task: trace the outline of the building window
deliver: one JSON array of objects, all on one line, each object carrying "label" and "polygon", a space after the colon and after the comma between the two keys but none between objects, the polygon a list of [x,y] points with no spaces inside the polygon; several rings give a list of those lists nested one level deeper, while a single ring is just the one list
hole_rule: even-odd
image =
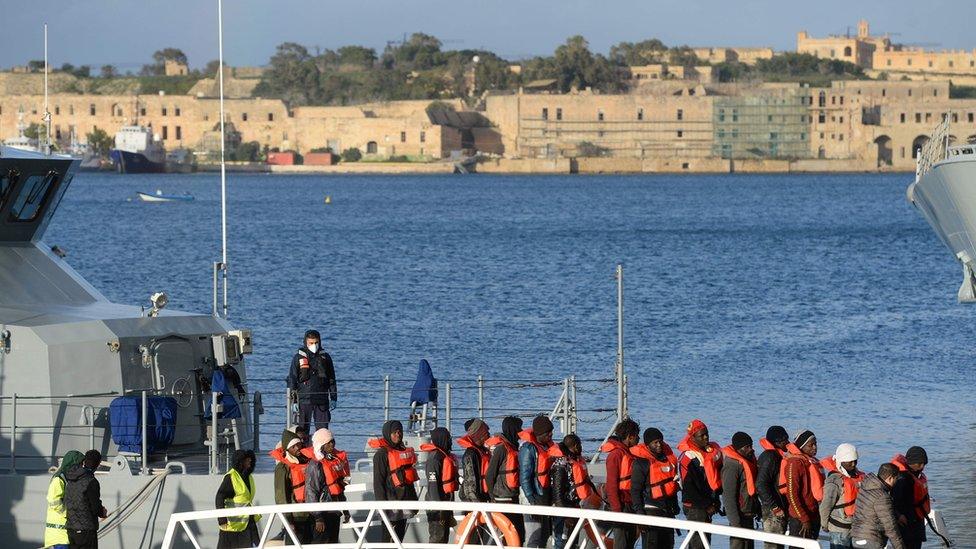
[{"label": "building window", "polygon": [[884,88],[882,88],[882,95],[883,97],[886,96],[886,89]]},{"label": "building window", "polygon": [[891,66],[892,64],[891,58],[890,60],[889,58],[886,62],[887,67],[888,66]]},{"label": "building window", "polygon": [[820,91],[818,97],[818,106],[823,107],[827,106],[826,105],[826,95],[824,91]]},{"label": "building window", "polygon": [[738,120],[738,114],[737,109],[733,109],[732,112],[732,120],[733,122],[737,122]]},{"label": "building window", "polygon": [[819,111],[818,116],[818,122],[822,124],[826,122],[826,116],[825,111]]},{"label": "building window", "polygon": [[683,120],[683,109],[678,109],[677,112],[676,118],[680,121]]},{"label": "building window", "polygon": [[841,116],[839,118],[839,123],[843,124],[842,123],[844,122],[844,118],[845,117]]},{"label": "building window", "polygon": [[909,89],[907,92],[908,97],[911,97],[913,94],[913,90]]},{"label": "building window", "polygon": [[90,116],[95,116],[96,114],[96,108],[95,104],[90,104],[89,108],[90,114]]},{"label": "building window", "polygon": [[831,122],[836,122],[837,120],[836,116],[833,116],[832,114],[831,118]]},{"label": "building window", "polygon": [[548,108],[543,108],[542,111],[541,116],[543,120],[548,120]]},{"label": "building window", "polygon": [[268,113],[267,118],[268,121],[274,121],[274,114],[272,113]]},{"label": "building window", "polygon": [[969,114],[968,112],[968,122],[972,123],[973,121],[974,123],[974,113],[970,112]]},{"label": "building window", "polygon": [[682,138],[683,136],[683,130],[677,130],[677,136],[678,138]]},{"label": "building window", "polygon": [[922,114],[920,113],[915,113],[915,122],[917,123],[921,123],[922,121]]},{"label": "building window", "polygon": [[140,114],[141,116],[145,116],[146,114],[146,109],[145,107],[141,107],[140,110]]},{"label": "building window", "polygon": [[561,121],[563,118],[563,112],[561,108],[557,108],[556,111],[556,119],[557,121]]},{"label": "building window", "polygon": [[167,116],[167,109],[166,107],[162,107],[162,116]]},{"label": "building window", "polygon": [[831,96],[831,104],[834,105],[836,104],[836,101],[837,97],[835,96]]},{"label": "building window", "polygon": [[400,132],[400,141],[401,143],[405,143],[406,141],[406,132]]},{"label": "building window", "polygon": [[908,66],[912,66],[912,59],[910,58],[907,59],[907,64]]},{"label": "building window", "polygon": [[901,158],[905,158],[905,147],[901,146],[903,147],[900,147],[900,154]]},{"label": "building window", "polygon": [[948,66],[951,68],[954,67],[954,62],[953,60],[949,60],[948,62]]},{"label": "building window", "polygon": [[958,115],[957,113],[953,113],[952,116],[952,121],[953,123],[957,123],[958,121]]},{"label": "building window", "polygon": [[73,116],[74,114],[74,107],[73,105],[69,105],[69,115]]},{"label": "building window", "polygon": [[376,142],[375,141],[372,141],[368,142],[366,148],[367,150],[367,154],[376,154],[378,151],[378,146]]},{"label": "building window", "polygon": [[927,123],[931,121],[931,113],[926,113],[925,116],[925,122]]},{"label": "building window", "polygon": [[419,140],[421,143],[425,143],[426,141],[426,135],[425,131],[421,131],[419,136]]},{"label": "building window", "polygon": [[839,99],[839,103],[840,105],[844,105],[844,96],[840,96]]},{"label": "building window", "polygon": [[643,120],[644,118],[644,108],[642,107],[638,109],[637,110],[637,119],[639,120]]},{"label": "building window", "polygon": [[928,61],[928,67],[933,67],[933,63],[930,59],[930,61]]},{"label": "building window", "polygon": [[725,120],[725,113],[724,109],[720,109],[719,112],[719,120],[720,122],[724,122]]},{"label": "building window", "polygon": [[182,140],[182,137],[181,126],[176,126],[175,129],[175,138],[178,140]]},{"label": "building window", "polygon": [[838,140],[841,141],[845,140],[844,139],[844,134],[839,134],[838,136]]},{"label": "building window", "polygon": [[850,46],[846,46],[844,49],[844,56],[846,57],[850,57],[852,54],[852,49]]},{"label": "building window", "polygon": [[59,105],[56,105],[54,114],[56,115],[60,115],[60,109]]},{"label": "building window", "polygon": [[830,52],[830,57],[833,58],[835,57],[835,50],[831,49]]},{"label": "building window", "polygon": [[242,121],[247,121],[248,117],[247,113],[245,112],[243,112],[242,115]]},{"label": "building window", "polygon": [[181,111],[180,107],[174,107],[174,116],[180,117],[179,116],[181,115]]},{"label": "building window", "polygon": [[936,89],[934,90],[933,91],[933,96],[938,96],[938,90]]},{"label": "building window", "polygon": [[163,126],[162,129],[162,138],[163,140],[167,140],[168,138],[168,128],[167,126]]},{"label": "building window", "polygon": [[598,121],[604,121],[604,113],[601,109],[601,111],[598,111]]},{"label": "building window", "polygon": [[60,127],[61,126],[56,126],[55,129],[55,136],[56,140],[60,140],[62,137],[62,133]]},{"label": "building window", "polygon": [[905,123],[906,121],[906,113],[901,113],[900,116],[900,121],[901,123]]}]

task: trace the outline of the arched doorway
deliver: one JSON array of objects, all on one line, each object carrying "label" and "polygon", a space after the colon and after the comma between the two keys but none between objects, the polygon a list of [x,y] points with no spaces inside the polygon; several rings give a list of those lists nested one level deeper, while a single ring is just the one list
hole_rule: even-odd
[{"label": "arched doorway", "polygon": [[892,159],[893,155],[892,151],[891,138],[886,135],[882,135],[875,139],[874,142],[877,148],[877,166],[879,167],[892,165]]},{"label": "arched doorway", "polygon": [[367,154],[376,154],[378,151],[378,147],[376,142],[375,141],[371,141],[367,143],[366,150]]},{"label": "arched doorway", "polygon": [[825,147],[821,145],[818,149],[818,159],[822,159],[826,158],[826,156]]},{"label": "arched doorway", "polygon": [[915,138],[912,143],[912,158],[914,159],[918,158],[918,154],[920,149],[930,140],[929,136],[925,135],[920,135]]},{"label": "arched doorway", "polygon": [[844,49],[844,56],[847,57],[851,57],[852,53],[852,49],[850,46],[846,46]]}]

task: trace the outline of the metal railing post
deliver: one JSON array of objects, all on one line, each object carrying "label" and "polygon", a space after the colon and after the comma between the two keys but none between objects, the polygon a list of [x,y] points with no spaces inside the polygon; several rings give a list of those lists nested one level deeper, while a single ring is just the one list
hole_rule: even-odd
[{"label": "metal railing post", "polygon": [[11,407],[12,405],[11,414],[10,462],[10,473],[16,473],[16,449],[17,427],[16,413],[17,411],[17,393],[12,394]]},{"label": "metal railing post", "polygon": [[212,391],[211,404],[211,414],[212,418],[211,433],[210,466],[210,473],[215,475],[218,471],[217,454],[218,435],[217,431],[218,425],[217,421],[218,413],[217,407],[218,405],[218,394],[216,391]]},{"label": "metal railing post", "polygon": [[574,374],[570,378],[570,386],[571,388],[572,402],[571,429],[573,433],[577,432],[578,425],[577,404],[577,394],[576,379]]},{"label": "metal railing post", "polygon": [[445,387],[446,393],[445,403],[446,407],[446,426],[449,432],[451,430],[452,416],[452,399],[451,384],[447,382]]},{"label": "metal railing post", "polygon": [[292,408],[292,390],[289,386],[286,390],[286,403],[285,407],[286,417],[285,425],[287,430],[289,430],[293,427],[292,422],[293,415]]},{"label": "metal railing post", "polygon": [[147,393],[144,389],[141,393],[141,467],[140,474],[144,475],[148,473],[147,465],[148,457],[148,445],[147,434],[148,430],[147,426],[148,418],[148,402]]},{"label": "metal railing post", "polygon": [[253,431],[252,438],[252,445],[255,452],[259,453],[260,421],[260,410],[263,406],[262,399],[262,395],[260,391],[255,391],[253,394],[252,411],[252,427]]},{"label": "metal railing post", "polygon": [[220,263],[215,261],[213,264],[213,286],[212,290],[213,294],[212,298],[213,300],[213,316],[219,316],[218,303],[218,270]]},{"label": "metal railing post", "polygon": [[626,417],[627,413],[625,390],[626,382],[624,372],[624,321],[623,317],[624,311],[624,306],[623,269],[622,264],[618,264],[616,269],[617,293],[617,348],[616,371],[616,378],[618,386],[617,403],[617,421],[620,422]]},{"label": "metal railing post", "polygon": [[483,421],[485,416],[484,415],[484,381],[483,377],[480,373],[477,380],[478,392],[478,412],[479,418]]},{"label": "metal railing post", "polygon": [[571,428],[570,423],[569,411],[570,409],[570,389],[569,378],[564,378],[564,395],[562,415],[561,426],[562,432],[564,436],[569,434]]},{"label": "metal railing post", "polygon": [[384,379],[384,421],[390,421],[390,376],[385,374]]}]

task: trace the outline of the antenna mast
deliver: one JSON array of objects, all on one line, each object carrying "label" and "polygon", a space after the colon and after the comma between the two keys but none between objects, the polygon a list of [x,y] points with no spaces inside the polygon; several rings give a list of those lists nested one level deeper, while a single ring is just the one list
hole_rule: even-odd
[{"label": "antenna mast", "polygon": [[50,138],[52,117],[49,110],[48,91],[48,27],[46,23],[44,25],[44,111],[43,120],[45,124],[45,138],[43,146],[43,153],[50,156],[51,150]]},{"label": "antenna mast", "polygon": [[228,269],[227,246],[227,204],[226,181],[225,152],[225,123],[224,100],[224,76],[222,17],[222,0],[217,0],[218,16],[218,78],[220,115],[219,119],[221,139],[220,148],[221,170],[221,221],[222,243],[222,257],[218,268],[221,272],[223,296],[222,305],[223,318],[228,318]]}]

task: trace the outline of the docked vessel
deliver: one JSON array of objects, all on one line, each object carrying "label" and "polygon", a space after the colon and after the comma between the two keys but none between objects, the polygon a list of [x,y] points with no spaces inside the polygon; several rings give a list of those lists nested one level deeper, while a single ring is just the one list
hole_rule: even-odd
[{"label": "docked vessel", "polygon": [[153,135],[152,128],[140,125],[122,126],[115,136],[114,147],[109,153],[110,158],[119,173],[161,173],[165,171],[166,159],[166,153],[164,147]]}]

